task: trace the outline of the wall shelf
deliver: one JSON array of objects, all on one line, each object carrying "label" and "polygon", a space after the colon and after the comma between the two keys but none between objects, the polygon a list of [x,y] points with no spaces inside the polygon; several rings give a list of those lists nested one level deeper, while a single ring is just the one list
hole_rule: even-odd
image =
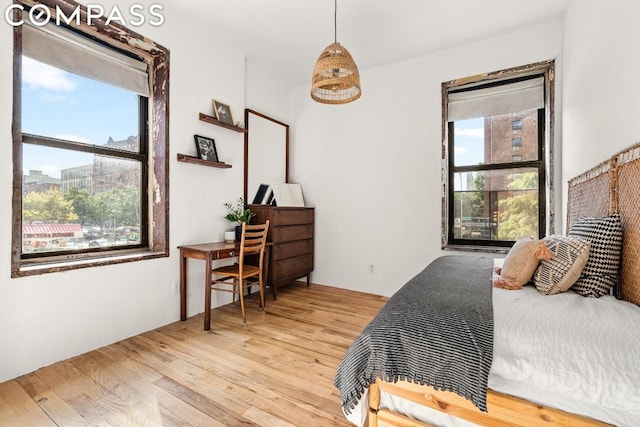
[{"label": "wall shelf", "polygon": [[[177,153],[177,160],[180,162],[203,165],[204,166],[227,169],[232,167],[232,165],[222,162],[214,162],[207,160],[203,160],[198,157]],[[247,134],[247,129],[231,125],[218,120],[214,117],[203,113],[199,113],[199,120],[227,129],[240,133]]]},{"label": "wall shelf", "polygon": [[215,125],[240,133],[247,133],[247,129],[236,126],[230,125],[218,120],[214,117],[203,113],[199,113],[199,120]]},{"label": "wall shelf", "polygon": [[208,160],[204,160],[197,157],[187,155],[178,153],[177,156],[177,161],[182,162],[196,164],[212,167],[227,169],[232,167],[232,165],[222,162],[213,162]]}]

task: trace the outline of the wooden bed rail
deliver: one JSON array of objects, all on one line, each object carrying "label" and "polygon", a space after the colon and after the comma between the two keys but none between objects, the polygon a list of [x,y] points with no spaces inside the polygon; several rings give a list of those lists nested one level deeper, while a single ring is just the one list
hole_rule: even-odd
[{"label": "wooden bed rail", "polygon": [[481,412],[471,402],[455,393],[435,390],[431,387],[419,385],[405,381],[390,383],[378,380],[369,387],[369,427],[399,426],[423,427],[427,425],[420,422],[390,411],[380,407],[380,392],[386,392],[447,414],[461,418],[483,426],[500,427],[527,426],[562,426],[570,427],[579,426],[583,427],[608,426],[608,424],[592,419],[536,404],[516,397],[490,390],[487,396],[487,404],[488,412]]}]

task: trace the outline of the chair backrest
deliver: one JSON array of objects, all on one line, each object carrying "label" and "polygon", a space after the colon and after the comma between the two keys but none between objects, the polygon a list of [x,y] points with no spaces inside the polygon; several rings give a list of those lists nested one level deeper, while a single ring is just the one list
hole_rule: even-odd
[{"label": "chair backrest", "polygon": [[246,223],[243,223],[242,228],[242,235],[240,245],[240,258],[242,258],[246,255],[257,254],[262,254],[264,251],[269,225],[268,219],[264,224],[260,224],[250,225]]}]

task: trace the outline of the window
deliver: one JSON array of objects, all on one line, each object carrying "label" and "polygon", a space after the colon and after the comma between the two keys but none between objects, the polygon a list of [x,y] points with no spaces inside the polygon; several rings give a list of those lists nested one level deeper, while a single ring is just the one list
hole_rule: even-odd
[{"label": "window", "polygon": [[512,129],[513,131],[517,131],[522,129],[522,120],[517,119],[512,121]]},{"label": "window", "polygon": [[550,127],[547,100],[551,89],[547,83],[554,62],[545,63],[492,74],[473,82],[465,81],[464,85],[453,82],[443,83],[445,118],[443,146],[448,161],[442,178],[446,189],[443,223],[443,248],[494,248],[508,247],[516,240],[527,237],[539,238],[545,234],[547,226],[546,202],[548,190],[546,176],[547,131]]},{"label": "window", "polygon": [[[167,186],[168,116],[167,67],[169,51],[145,38],[145,43],[134,43],[141,36],[119,28],[114,32],[107,26],[99,39],[86,26],[70,28],[50,22],[45,25],[36,25],[26,22],[14,29],[14,106],[14,149],[13,240],[12,277],[163,256],[168,256]],[[113,34],[117,39],[105,39],[104,34]],[[154,133],[146,126],[153,123]]]}]

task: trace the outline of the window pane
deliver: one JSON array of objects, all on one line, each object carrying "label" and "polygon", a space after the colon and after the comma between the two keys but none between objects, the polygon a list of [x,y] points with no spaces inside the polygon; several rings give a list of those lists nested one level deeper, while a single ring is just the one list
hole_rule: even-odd
[{"label": "window pane", "polygon": [[23,56],[22,91],[22,132],[48,137],[86,143],[99,146],[107,146],[133,152],[139,152],[138,137],[138,96],[133,92],[86,78],[58,69]]},{"label": "window pane", "polygon": [[538,207],[538,194],[539,180],[537,169],[531,168],[454,173],[453,226],[453,234],[456,239],[513,241],[527,237],[537,238],[539,218]]},{"label": "window pane", "polygon": [[141,205],[140,201],[141,167],[139,162],[28,144],[23,144],[23,191],[22,212],[23,220],[22,253],[78,250],[90,248],[109,247],[140,243]]},{"label": "window pane", "polygon": [[[511,113],[479,118],[455,121],[453,138],[454,144],[454,166],[467,166],[481,164],[495,164],[512,162],[514,155],[521,156],[521,161],[527,161],[538,160],[538,117],[537,110],[529,110],[519,113]],[[519,127],[514,128],[513,122],[519,122]]]},{"label": "window pane", "polygon": [[520,119],[516,119],[512,121],[512,130],[516,131],[521,129],[522,127],[522,122]]}]

